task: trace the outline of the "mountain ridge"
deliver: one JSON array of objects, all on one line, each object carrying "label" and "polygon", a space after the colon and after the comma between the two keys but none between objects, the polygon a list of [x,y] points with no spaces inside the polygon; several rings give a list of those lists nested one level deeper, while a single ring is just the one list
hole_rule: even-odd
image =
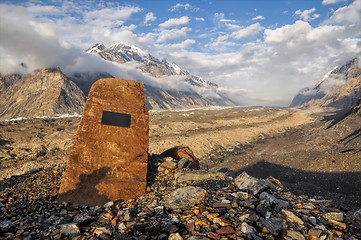
[{"label": "mountain ridge", "polygon": [[321,78],[312,88],[308,87],[301,89],[297,95],[293,99],[289,107],[299,107],[303,108],[320,107],[331,110],[346,110],[350,109],[356,105],[358,100],[361,98],[361,63],[358,56],[347,62],[342,67],[335,67]]},{"label": "mountain ridge", "polygon": [[57,68],[50,68],[48,69],[42,69],[23,76],[16,74],[0,76],[0,120],[6,120],[19,117],[26,118],[43,117],[54,116],[64,114],[81,114],[86,98],[84,94],[80,88]]}]

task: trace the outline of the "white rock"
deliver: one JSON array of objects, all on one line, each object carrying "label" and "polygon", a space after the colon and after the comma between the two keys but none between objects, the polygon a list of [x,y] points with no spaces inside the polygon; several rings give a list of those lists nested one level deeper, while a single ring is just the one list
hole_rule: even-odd
[{"label": "white rock", "polygon": [[174,233],[170,234],[170,235],[168,239],[169,240],[183,240],[183,239],[179,233]]},{"label": "white rock", "polygon": [[251,234],[255,232],[255,229],[251,226],[249,225],[245,222],[244,221],[241,225],[241,232],[247,234]]},{"label": "white rock", "polygon": [[80,230],[79,229],[75,223],[70,223],[68,224],[64,224],[60,226],[60,234],[64,236],[75,237],[79,235],[80,234]]}]

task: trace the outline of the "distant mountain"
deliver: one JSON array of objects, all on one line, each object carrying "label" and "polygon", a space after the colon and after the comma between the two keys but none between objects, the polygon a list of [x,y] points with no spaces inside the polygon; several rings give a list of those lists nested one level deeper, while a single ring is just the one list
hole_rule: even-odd
[{"label": "distant mountain", "polygon": [[344,65],[340,67],[336,67],[326,74],[321,80],[316,83],[314,87],[302,89],[294,98],[289,107],[301,107],[306,108],[314,106],[325,107],[327,108],[347,110],[354,107],[361,97],[361,64],[360,59],[357,57],[350,61],[349,61]]},{"label": "distant mountain", "polygon": [[134,61],[141,63],[140,69],[144,72],[148,73],[152,76],[157,78],[163,76],[172,76],[176,75],[185,77],[185,81],[189,83],[194,86],[203,87],[218,87],[217,85],[211,82],[207,81],[200,77],[193,75],[186,71],[181,69],[177,64],[168,62],[166,59],[161,60],[157,58],[137,47],[133,46],[123,43],[118,43],[114,44],[107,48],[101,43],[96,43],[93,47],[86,50],[87,53],[96,53],[104,59],[110,61],[120,63],[124,63]]},{"label": "distant mountain", "polygon": [[[166,76],[179,76],[184,77],[184,82],[188,83],[190,87],[187,91],[174,88],[172,89],[167,89],[153,86],[146,83],[144,93],[147,103],[149,109],[168,109],[190,107],[200,107],[216,105],[237,105],[233,101],[218,91],[218,86],[211,82],[207,81],[200,77],[193,75],[186,71],[181,69],[177,64],[168,62],[166,59],[161,60],[157,58],[137,47],[121,43],[114,44],[107,48],[102,43],[96,43],[93,47],[86,50],[87,53],[93,53],[97,54],[105,60],[122,64],[128,62],[134,61],[140,64],[139,69],[155,78],[160,78]],[[75,82],[86,92],[91,87],[82,85],[85,81],[86,78],[82,77],[83,73],[79,73],[69,77]],[[202,96],[196,89],[206,92],[211,92],[214,97]],[[88,85],[93,83],[93,80],[88,81]]]},{"label": "distant mountain", "polygon": [[18,74],[6,75],[4,76],[0,75],[0,120],[5,120],[22,117],[27,118],[57,116],[63,114],[81,114],[86,100],[86,98],[83,92],[77,85],[61,72],[59,68],[55,68],[51,69],[44,69],[22,76]]}]

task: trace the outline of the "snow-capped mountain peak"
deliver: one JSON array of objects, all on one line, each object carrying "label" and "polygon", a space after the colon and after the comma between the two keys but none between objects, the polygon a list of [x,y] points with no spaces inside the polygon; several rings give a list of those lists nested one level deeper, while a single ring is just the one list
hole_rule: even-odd
[{"label": "snow-capped mountain peak", "polygon": [[330,71],[323,76],[323,78],[316,83],[313,88],[315,89],[319,87],[322,83],[323,82],[330,77],[331,73],[332,75],[337,68],[338,70],[338,66],[335,67]]},{"label": "snow-capped mountain peak", "polygon": [[206,88],[217,88],[217,85],[208,81],[207,81],[200,77],[193,75],[179,67],[176,63],[167,61],[165,58],[161,60],[153,56],[146,51],[138,47],[133,45],[129,45],[121,42],[111,45],[108,49],[103,44],[99,43],[95,44],[93,47],[86,50],[87,53],[96,53],[100,55],[103,59],[110,61],[121,63],[129,62],[134,61],[141,63],[140,69],[144,72],[148,73],[154,77],[168,76],[172,76],[176,75],[181,76],[185,76],[184,81],[194,86]]},{"label": "snow-capped mountain peak", "polygon": [[98,53],[103,51],[107,48],[101,43],[96,43],[94,46],[86,50],[87,53],[92,53],[96,52]]},{"label": "snow-capped mountain peak", "polygon": [[123,56],[125,55],[129,60],[130,61],[141,61],[141,62],[145,61],[149,59],[149,54],[148,52],[141,49],[140,48],[133,45],[128,45],[124,43],[121,42],[113,44],[108,49],[116,54],[121,54],[119,55]]}]

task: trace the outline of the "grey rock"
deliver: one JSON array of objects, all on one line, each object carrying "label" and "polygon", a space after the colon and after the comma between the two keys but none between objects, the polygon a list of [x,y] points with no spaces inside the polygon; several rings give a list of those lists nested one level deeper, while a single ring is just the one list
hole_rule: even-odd
[{"label": "grey rock", "polygon": [[62,236],[75,237],[79,235],[80,234],[80,230],[79,229],[75,223],[70,223],[68,224],[64,224],[60,226],[60,233]]},{"label": "grey rock", "polygon": [[314,216],[310,216],[308,219],[311,224],[313,225],[317,225],[317,220]]},{"label": "grey rock", "polygon": [[169,209],[181,209],[185,210],[190,208],[203,201],[207,193],[207,191],[199,187],[187,186],[188,187],[183,187],[175,190],[165,197],[163,201],[164,201],[164,206]]},{"label": "grey rock", "polygon": [[108,208],[114,205],[114,202],[112,201],[110,201],[106,203],[102,206],[105,208]]},{"label": "grey rock", "polygon": [[244,221],[241,225],[241,232],[247,234],[251,234],[255,232],[255,229],[251,226],[249,225],[245,222]]},{"label": "grey rock", "polygon": [[278,207],[281,208],[288,208],[290,204],[289,202],[282,200],[278,200],[277,203]]},{"label": "grey rock", "polygon": [[262,192],[268,188],[268,186],[265,182],[265,181],[255,178],[249,175],[245,172],[242,172],[240,175],[235,178],[235,185],[240,189],[249,189],[253,195],[257,195],[257,194]]},{"label": "grey rock", "polygon": [[262,192],[259,197],[261,204],[265,204],[263,205],[269,206],[276,202],[277,199],[272,195],[266,192]]},{"label": "grey rock", "polygon": [[280,236],[285,229],[286,227],[286,222],[284,219],[276,217],[272,217],[268,219],[267,220],[262,218],[260,222],[274,235],[276,236]]},{"label": "grey rock", "polygon": [[359,220],[361,220],[361,209],[360,209],[354,213],[353,216],[355,218]]},{"label": "grey rock", "polygon": [[6,221],[8,220],[0,222],[0,232],[4,232],[2,233],[8,232],[14,228],[15,228],[15,224],[10,221]]},{"label": "grey rock", "polygon": [[224,173],[220,172],[216,172],[198,171],[193,171],[189,173],[182,173],[175,175],[175,177],[176,181],[180,183],[184,182],[197,181],[217,180],[223,180],[223,182],[226,178],[226,176]]},{"label": "grey rock", "polygon": [[76,224],[83,225],[87,224],[95,220],[94,217],[90,216],[87,214],[79,214],[75,216],[73,220]]},{"label": "grey rock", "polygon": [[179,169],[186,168],[188,165],[190,161],[186,158],[181,158],[183,159],[180,159],[177,165],[177,166]]}]

